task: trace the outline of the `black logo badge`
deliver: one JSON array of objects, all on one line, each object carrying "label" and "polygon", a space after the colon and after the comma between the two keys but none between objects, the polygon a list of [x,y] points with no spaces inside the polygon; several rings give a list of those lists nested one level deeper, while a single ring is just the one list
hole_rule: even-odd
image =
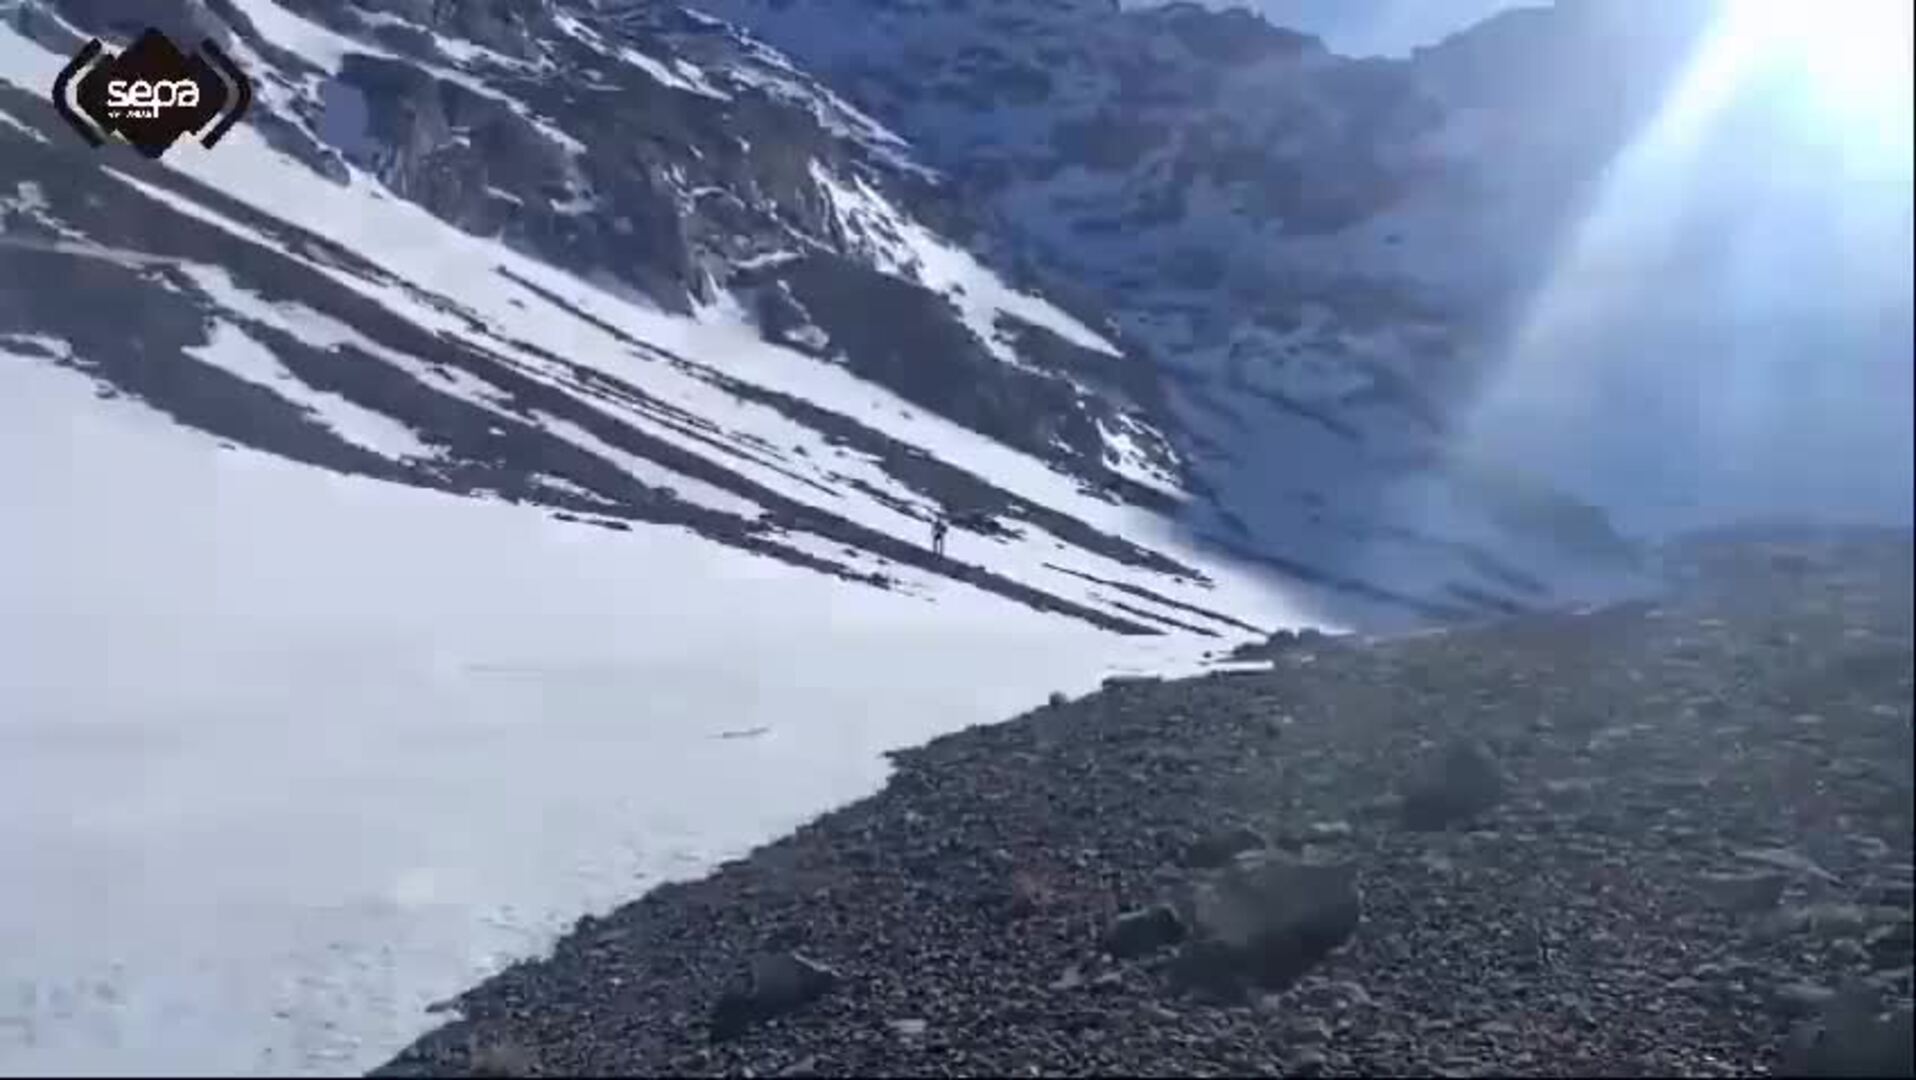
[{"label": "black logo badge", "polygon": [[160,31],[149,28],[118,56],[105,51],[99,40],[90,40],[56,78],[52,95],[56,111],[96,148],[116,133],[149,159],[159,159],[182,135],[205,132],[199,136],[203,147],[213,147],[246,111],[253,97],[249,80],[210,38],[202,42],[200,52],[188,57]]}]

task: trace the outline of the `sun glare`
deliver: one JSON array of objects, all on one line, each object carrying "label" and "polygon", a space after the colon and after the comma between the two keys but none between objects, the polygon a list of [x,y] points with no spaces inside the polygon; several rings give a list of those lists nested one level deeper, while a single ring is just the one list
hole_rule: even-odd
[{"label": "sun glare", "polygon": [[1762,62],[1802,79],[1807,92],[1828,104],[1852,110],[1872,111],[1892,102],[1910,100],[1912,73],[1912,10],[1909,0],[1830,0],[1818,4],[1809,0],[1723,0],[1723,31]]}]

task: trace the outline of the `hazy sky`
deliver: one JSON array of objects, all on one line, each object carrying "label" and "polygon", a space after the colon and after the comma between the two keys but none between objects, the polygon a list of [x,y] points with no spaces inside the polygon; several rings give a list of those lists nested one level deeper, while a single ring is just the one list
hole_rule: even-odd
[{"label": "hazy sky", "polygon": [[1216,7],[1249,7],[1261,10],[1272,23],[1317,34],[1335,51],[1352,55],[1400,55],[1419,45],[1430,44],[1507,6],[1533,6],[1539,0],[1206,0]]}]

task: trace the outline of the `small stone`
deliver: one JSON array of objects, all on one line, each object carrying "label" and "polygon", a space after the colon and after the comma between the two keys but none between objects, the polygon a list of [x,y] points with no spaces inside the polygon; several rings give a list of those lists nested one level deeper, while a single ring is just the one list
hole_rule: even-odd
[{"label": "small stone", "polygon": [[1353,835],[1355,830],[1349,822],[1340,819],[1313,822],[1306,829],[1306,838],[1315,841],[1328,841],[1346,839]]},{"label": "small stone", "polygon": [[1803,854],[1785,848],[1747,848],[1735,852],[1738,858],[1788,872],[1810,877],[1828,884],[1840,884],[1840,879]]},{"label": "small stone", "polygon": [[1835,999],[1835,991],[1827,987],[1809,982],[1799,981],[1784,984],[1776,988],[1772,996],[1772,1007],[1781,1015],[1787,1017],[1802,1017],[1814,1015]]},{"label": "small stone", "polygon": [[1897,968],[1911,964],[1912,955],[1916,955],[1916,924],[1906,920],[1872,929],[1865,938],[1863,943],[1873,968],[1880,970]]},{"label": "small stone", "polygon": [[1542,782],[1541,787],[1545,794],[1555,800],[1564,801],[1591,793],[1596,787],[1596,780],[1586,777],[1548,779]]},{"label": "small stone", "polygon": [[1874,883],[1864,890],[1860,898],[1865,905],[1890,908],[1908,911],[1916,906],[1916,890],[1909,882],[1886,881]]},{"label": "small stone", "polygon": [[1296,1018],[1285,1027],[1285,1036],[1288,1041],[1300,1046],[1317,1045],[1329,1042],[1333,1034],[1331,1027],[1324,1019],[1312,1016]]},{"label": "small stone", "polygon": [[1181,1015],[1170,1008],[1154,1002],[1148,1002],[1138,1009],[1146,1018],[1156,1023],[1175,1024],[1182,1020]]},{"label": "small stone", "polygon": [[1238,826],[1220,830],[1207,835],[1190,844],[1183,856],[1183,865],[1195,869],[1209,869],[1223,866],[1242,853],[1257,850],[1266,847],[1266,837],[1248,827]]},{"label": "small stone", "polygon": [[1839,903],[1810,904],[1784,912],[1784,920],[1790,930],[1809,933],[1821,939],[1830,940],[1847,937],[1863,939],[1871,927],[1880,922],[1876,912],[1857,904]]},{"label": "small stone", "polygon": [[1328,1059],[1323,1051],[1313,1046],[1307,1046],[1293,1051],[1284,1058],[1284,1071],[1286,1075],[1301,1076],[1316,1076],[1322,1074],[1328,1064]]},{"label": "small stone", "polygon": [[1735,913],[1751,913],[1770,910],[1776,907],[1786,888],[1787,878],[1784,874],[1774,871],[1750,873],[1707,873],[1701,876],[1699,884],[1704,895],[1718,908]]},{"label": "small stone", "polygon": [[1301,1005],[1309,1008],[1331,1012],[1341,1012],[1352,1009],[1371,1007],[1374,1003],[1371,996],[1362,984],[1351,980],[1335,980],[1314,983],[1300,988],[1296,995],[1296,1001]]},{"label": "small stone", "polygon": [[1186,937],[1186,927],[1177,912],[1165,903],[1120,914],[1105,935],[1104,948],[1114,957],[1126,959],[1144,955],[1180,942]]},{"label": "small stone", "polygon": [[889,1026],[900,1038],[913,1039],[923,1037],[928,1029],[928,1022],[921,1018],[902,1018],[889,1021]]}]

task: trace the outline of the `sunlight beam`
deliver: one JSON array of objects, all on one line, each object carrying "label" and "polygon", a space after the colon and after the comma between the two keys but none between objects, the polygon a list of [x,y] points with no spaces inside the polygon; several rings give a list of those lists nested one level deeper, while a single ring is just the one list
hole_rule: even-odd
[{"label": "sunlight beam", "polygon": [[1458,456],[1523,461],[1582,494],[1665,518],[1752,507],[1799,501],[1853,508],[1894,498],[1908,504],[1911,141],[1911,10],[1895,0],[1850,0],[1817,6],[1797,0],[1727,0],[1652,122],[1612,161],[1585,212],[1565,236],[1547,278],[1507,338],[1501,359],[1464,429]]}]

